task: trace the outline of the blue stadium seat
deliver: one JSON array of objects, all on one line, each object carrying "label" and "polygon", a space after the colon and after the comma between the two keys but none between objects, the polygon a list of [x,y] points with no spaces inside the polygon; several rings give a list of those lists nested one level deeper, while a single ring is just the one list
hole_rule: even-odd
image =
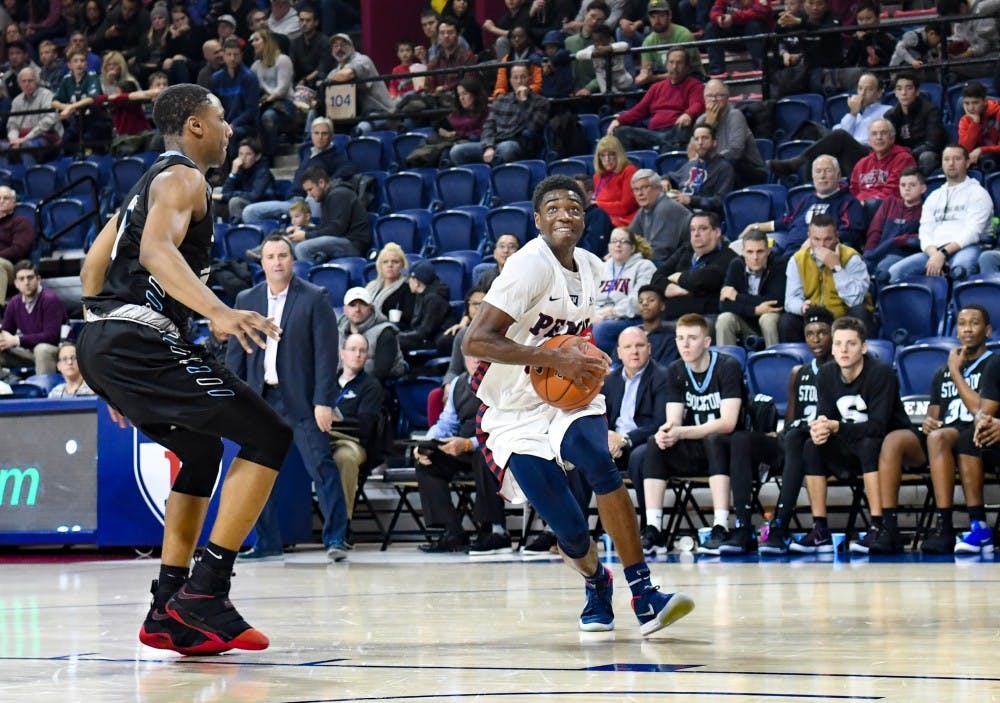
[{"label": "blue stadium seat", "polygon": [[[531,187],[532,191],[536,185],[547,176],[547,162],[541,159],[522,159],[512,163],[520,164],[528,168],[532,175]],[[530,199],[530,193],[526,199]]]},{"label": "blue stadium seat", "polygon": [[827,98],[824,109],[824,113],[826,117],[826,124],[831,128],[835,127],[841,120],[843,116],[849,112],[847,101],[849,97],[849,93],[841,93],[843,94],[834,95]]},{"label": "blue stadium seat", "polygon": [[15,399],[38,399],[47,397],[47,393],[45,389],[32,383],[22,382],[10,384],[11,394],[5,397]]},{"label": "blue stadium seat", "polygon": [[756,222],[765,222],[775,218],[772,213],[772,199],[770,194],[761,190],[745,189],[731,192],[724,197],[723,208],[727,236],[731,239],[737,238],[749,224]]},{"label": "blue stadium seat", "polygon": [[774,105],[773,112],[774,128],[773,132],[775,141],[785,141],[805,122],[812,119],[812,108],[808,102],[792,97],[779,99]]},{"label": "blue stadium seat", "polygon": [[868,353],[872,355],[884,363],[891,365],[893,364],[895,355],[895,345],[890,341],[882,339],[867,339]]},{"label": "blue stadium seat", "polygon": [[307,279],[310,271],[313,266],[313,264],[308,261],[302,260],[293,260],[293,269],[294,275],[300,278]]},{"label": "blue stadium seat", "polygon": [[563,175],[573,177],[581,174],[592,175],[592,159],[589,157],[570,157],[550,162],[548,165],[548,175]]},{"label": "blue stadium seat", "polygon": [[649,149],[644,150],[635,150],[627,152],[627,156],[637,168],[644,168],[655,169],[657,161],[660,155],[657,151]]},{"label": "blue stadium seat", "polygon": [[797,100],[806,103],[810,109],[810,114],[809,119],[819,123],[824,123],[825,99],[823,95],[816,93],[799,93],[786,96],[788,98]]},{"label": "blue stadium seat", "polygon": [[476,173],[471,169],[463,167],[446,169],[439,172],[435,180],[436,197],[444,209],[452,209],[459,206],[470,205],[481,205],[486,191],[480,185]]},{"label": "blue stadium seat", "polygon": [[489,240],[487,233],[486,220],[486,216],[490,209],[484,205],[466,205],[453,208],[451,210],[467,213],[473,218],[475,229],[475,234],[478,240],[483,244],[487,244]]},{"label": "blue stadium seat", "polygon": [[66,184],[82,179],[91,179],[96,189],[98,198],[97,202],[91,203],[92,193],[89,182],[85,180],[67,191],[66,195],[82,200],[86,206],[99,207],[101,196],[106,184],[102,183],[100,171],[96,164],[86,161],[75,161],[66,166]]},{"label": "blue stadium seat", "polygon": [[462,250],[477,249],[480,244],[480,239],[477,235],[475,222],[473,217],[470,213],[454,210],[447,210],[435,214],[432,219],[432,227],[434,243],[439,254],[455,250]]},{"label": "blue stadium seat", "polygon": [[994,204],[994,216],[1000,216],[1000,172],[994,172],[987,175],[985,178],[984,186],[989,193]]},{"label": "blue stadium seat", "polygon": [[419,252],[422,242],[418,230],[418,223],[415,217],[403,214],[391,214],[377,219],[374,229],[375,248],[381,250],[388,242],[393,242],[399,245],[406,254]]},{"label": "blue stadium seat", "polygon": [[493,261],[484,261],[473,268],[470,280],[474,286],[475,284],[484,273],[494,268],[497,264]]},{"label": "blue stadium seat", "polygon": [[334,263],[328,263],[314,266],[309,269],[307,276],[310,282],[325,289],[332,308],[342,308],[344,304],[344,297],[351,284],[351,272],[346,268]]},{"label": "blue stadium seat", "polygon": [[878,310],[881,323],[881,338],[899,340],[905,343],[915,339],[940,334],[943,330],[947,308],[948,290],[948,280],[942,277],[919,277],[884,287],[878,293]]},{"label": "blue stadium seat", "polygon": [[600,117],[596,114],[588,113],[578,114],[578,120],[589,145],[589,151],[592,153],[602,134],[599,128]]},{"label": "blue stadium seat", "polygon": [[405,171],[388,176],[384,184],[386,202],[392,212],[398,212],[402,210],[428,208],[429,202],[423,177],[417,173]]},{"label": "blue stadium seat", "polygon": [[523,209],[514,207],[499,207],[489,211],[486,217],[487,228],[491,239],[494,243],[501,234],[511,233],[517,236],[522,246],[534,235],[534,223]]},{"label": "blue stadium seat", "polygon": [[957,315],[957,311],[969,304],[978,304],[984,307],[989,312],[990,318],[994,325],[1000,325],[1000,278],[979,278],[959,283],[955,285],[952,296],[952,302],[953,310]]},{"label": "blue stadium seat", "polygon": [[52,373],[36,374],[29,376],[23,380],[26,383],[34,385],[43,388],[47,394],[57,385],[65,381],[61,373],[54,372]]},{"label": "blue stadium seat", "polygon": [[771,215],[773,219],[779,219],[783,214],[787,204],[788,189],[783,184],[777,183],[767,183],[763,184],[758,184],[748,187],[748,189],[769,193],[772,203]]},{"label": "blue stadium seat", "polygon": [[211,258],[220,260],[229,258],[226,245],[225,235],[230,227],[230,223],[216,222],[214,225],[214,233],[211,254]]},{"label": "blue stadium seat", "polygon": [[747,358],[746,350],[742,346],[730,345],[712,345],[709,350],[711,350],[728,355],[737,360],[742,368],[746,368]]},{"label": "blue stadium seat", "polygon": [[[82,202],[74,198],[59,198],[44,205],[41,209],[45,236],[51,247],[51,251],[84,250],[87,240],[92,228],[96,226],[91,218],[70,227],[75,222],[84,216],[86,209]],[[60,234],[58,239],[51,240],[56,234]]]},{"label": "blue stadium seat", "polygon": [[392,389],[397,399],[400,412],[398,420],[396,437],[405,437],[414,431],[428,429],[427,404],[427,398],[431,391],[441,386],[440,378],[418,376],[413,378],[402,378],[393,385]]},{"label": "blue stadium seat", "polygon": [[786,212],[793,212],[800,200],[809,196],[816,190],[812,183],[804,183],[788,189],[786,199]]},{"label": "blue stadium seat", "polygon": [[765,162],[773,158],[775,149],[774,141],[772,139],[762,138],[756,138],[755,141],[762,159]]},{"label": "blue stadium seat", "polygon": [[232,260],[246,260],[246,251],[258,246],[262,243],[265,233],[255,225],[244,224],[232,226],[225,232],[226,250]]},{"label": "blue stadium seat", "polygon": [[409,132],[404,134],[398,135],[393,139],[393,150],[395,161],[401,169],[406,167],[406,158],[414,149],[422,145],[428,139],[427,135],[414,132]]},{"label": "blue stadium seat", "polygon": [[349,271],[350,275],[350,286],[364,286],[366,282],[365,275],[365,267],[368,262],[365,258],[356,256],[350,257],[340,257],[330,260],[328,264],[334,264]]},{"label": "blue stadium seat", "polygon": [[953,339],[951,343],[917,344],[901,348],[896,355],[897,374],[899,379],[901,395],[928,394],[934,374],[940,367],[946,364],[950,349],[957,345],[957,341]]},{"label": "blue stadium seat", "polygon": [[458,258],[444,257],[437,257],[429,260],[433,266],[438,277],[448,286],[450,294],[449,301],[462,301],[467,287],[467,277],[469,273],[464,262]]},{"label": "blue stadium seat", "polygon": [[801,365],[803,361],[800,355],[789,350],[776,350],[772,348],[749,355],[746,362],[746,373],[749,391],[752,396],[763,393],[772,397],[779,411],[783,416],[788,402],[788,385],[790,373],[795,366]]},{"label": "blue stadium seat", "polygon": [[665,176],[682,167],[689,160],[686,152],[682,151],[671,151],[661,154],[656,160],[653,169],[661,175]]},{"label": "blue stadium seat", "polygon": [[54,166],[46,164],[40,164],[26,168],[24,174],[24,200],[38,201],[50,195],[60,186],[60,175]]},{"label": "blue stadium seat", "polygon": [[531,199],[533,175],[530,168],[521,162],[516,163],[506,164],[494,168],[491,174],[491,194],[495,205],[505,205],[513,202]]},{"label": "blue stadium seat", "polygon": [[371,137],[359,137],[349,141],[346,146],[346,154],[349,160],[358,166],[359,170],[366,172],[370,171],[387,170],[388,164],[383,155],[383,146],[381,140]]},{"label": "blue stadium seat", "polygon": [[131,189],[145,173],[147,169],[144,162],[140,159],[132,157],[121,159],[115,159],[111,164],[112,206],[116,207],[122,205],[125,198]]}]

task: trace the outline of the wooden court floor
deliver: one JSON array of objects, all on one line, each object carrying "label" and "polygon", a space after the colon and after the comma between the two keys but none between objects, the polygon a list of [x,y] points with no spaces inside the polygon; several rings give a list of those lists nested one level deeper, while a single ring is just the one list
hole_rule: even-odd
[{"label": "wooden court floor", "polygon": [[323,551],[298,551],[281,564],[238,565],[232,597],[248,620],[271,637],[271,649],[195,659],[144,648],[136,639],[157,562],[146,560],[0,565],[0,702],[45,703],[274,703],[344,701],[461,701],[527,703],[550,701],[829,701],[979,702],[1000,700],[1000,565],[988,560],[926,562],[915,556],[891,562],[794,560],[733,562],[656,559],[652,574],[667,590],[684,589],[698,604],[691,615],[649,639],[639,636],[619,564],[615,564],[617,628],[614,633],[580,634],[575,623],[584,598],[581,580],[560,563],[526,563],[515,559],[473,562],[463,555],[427,557],[410,545],[397,545],[384,554],[366,546],[352,552],[348,563],[327,565]]}]

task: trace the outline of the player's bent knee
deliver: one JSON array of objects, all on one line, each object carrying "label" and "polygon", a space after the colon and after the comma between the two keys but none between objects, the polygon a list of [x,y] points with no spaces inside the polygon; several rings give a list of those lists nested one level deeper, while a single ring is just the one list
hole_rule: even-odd
[{"label": "player's bent knee", "polygon": [[179,455],[181,466],[171,488],[175,492],[196,497],[206,498],[211,497],[219,473],[223,452],[223,445],[220,439],[206,437],[205,441],[191,447],[185,451],[183,456]]},{"label": "player's bent knee", "polygon": [[243,442],[237,456],[242,459],[279,471],[284,462],[293,440],[293,434],[291,429],[284,421],[269,423],[259,428],[255,428],[254,437]]},{"label": "player's bent knee", "polygon": [[563,536],[557,535],[557,543],[564,554],[571,559],[580,559],[584,557],[589,553],[591,546],[591,538],[589,532],[585,531],[567,538]]}]

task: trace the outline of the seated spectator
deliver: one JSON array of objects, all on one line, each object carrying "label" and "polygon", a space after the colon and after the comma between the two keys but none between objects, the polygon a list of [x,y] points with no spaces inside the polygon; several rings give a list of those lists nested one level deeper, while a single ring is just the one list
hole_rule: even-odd
[{"label": "seated spectator", "polygon": [[483,19],[482,29],[497,37],[494,48],[497,58],[504,56],[509,50],[511,42],[510,35],[516,28],[520,27],[526,30],[533,24],[531,18],[531,3],[524,0],[505,0],[506,11],[502,17],[495,22],[492,18]]},{"label": "seated spectator", "polygon": [[[594,28],[600,24],[605,23],[611,26],[607,21],[611,11],[608,4],[602,0],[594,0],[587,5],[585,12],[581,7],[582,16],[578,24],[573,23],[562,26],[562,31],[569,34],[565,41],[565,48],[571,56],[575,56],[577,52],[593,43],[592,35]],[[597,90],[598,86],[592,62],[586,62],[574,61],[572,68],[574,76],[574,94],[578,96],[586,96]]]},{"label": "seated spectator", "polygon": [[164,48],[164,57],[159,68],[167,73],[172,84],[193,82],[197,74],[197,61],[205,36],[202,28],[193,22],[185,6],[176,4],[171,10],[171,24],[167,31]]},{"label": "seated spectator", "polygon": [[714,517],[711,534],[699,547],[699,553],[718,554],[719,545],[729,538],[728,523],[730,500],[729,449],[730,435],[738,427],[745,392],[741,365],[732,356],[708,350],[712,343],[707,319],[698,314],[686,314],[677,321],[676,337],[681,358],[667,366],[666,421],[647,442],[642,472],[647,525],[642,534],[643,551],[649,556],[666,547],[661,534],[664,496],[669,477],[708,476]]},{"label": "seated spectator", "polygon": [[594,202],[609,215],[614,226],[625,226],[634,218],[638,205],[630,185],[632,176],[637,170],[628,158],[620,141],[612,136],[605,136],[599,140],[594,152],[594,174],[593,178]]},{"label": "seated spectator", "polygon": [[919,250],[919,227],[922,209],[923,196],[927,189],[925,176],[918,167],[909,167],[903,171],[900,179],[898,196],[890,197],[883,200],[869,227],[864,252],[864,257],[869,270],[878,282],[888,282],[890,277],[889,270],[894,264]]},{"label": "seated spectator", "polygon": [[[256,137],[259,133],[260,85],[255,75],[243,63],[243,49],[239,38],[231,37],[224,42],[223,47],[224,67],[216,71],[212,76],[212,92],[218,96],[224,108],[226,120],[233,132],[229,142],[227,158],[232,159],[235,155],[238,143],[246,137]],[[332,125],[330,131],[332,136]]]},{"label": "seated spectator", "polygon": [[[301,34],[291,39],[289,55],[293,62],[295,83],[314,88],[320,76],[319,67],[329,52],[329,37],[319,30],[319,15],[315,7],[308,5],[304,5],[297,11],[301,27]],[[410,43],[410,58],[412,59],[412,43]]]},{"label": "seated spectator", "polygon": [[[527,29],[522,26],[515,26],[508,35],[510,50],[501,60],[502,63],[517,61],[523,61],[530,62],[530,68],[531,76],[529,86],[532,91],[540,94],[542,90],[542,69],[538,61],[537,52],[530,39]],[[498,68],[492,99],[509,92],[508,67],[502,66]]]},{"label": "seated spectator", "polygon": [[716,151],[717,144],[714,128],[706,124],[695,125],[692,136],[691,145],[693,156],[687,163],[666,177],[673,188],[666,194],[690,210],[711,211],[721,215],[723,211],[723,200],[734,188],[735,175],[733,166]]},{"label": "seated spectator", "polygon": [[444,4],[442,15],[452,18],[456,21],[456,25],[461,41],[465,42],[475,56],[483,51],[483,40],[481,26],[476,17],[474,3],[470,0],[447,0]]},{"label": "seated spectator", "polygon": [[968,176],[969,160],[968,152],[962,145],[948,145],[942,155],[942,165],[947,182],[930,194],[923,206],[919,230],[921,252],[914,253],[889,267],[890,282],[895,283],[917,275],[940,276],[947,275],[956,280],[962,280],[979,272],[980,242],[992,237],[993,204],[989,194],[976,179]]},{"label": "seated spectator", "polygon": [[[461,524],[461,517],[451,500],[450,481],[463,472],[474,472],[475,465],[485,461],[482,452],[478,451],[479,442],[476,419],[481,403],[472,391],[469,381],[478,364],[478,359],[466,356],[464,373],[453,380],[447,390],[444,410],[425,435],[435,446],[419,445],[412,449],[425,524],[432,527],[443,527],[443,533],[434,541],[419,545],[421,551],[431,553],[464,552],[468,545],[468,538]],[[507,547],[510,548],[510,539],[507,535]]]},{"label": "seated spectator", "polygon": [[[667,68],[667,79],[653,84],[635,106],[618,114],[608,125],[607,135],[617,135],[626,149],[661,149],[686,148],[695,119],[703,113],[705,109],[702,83],[690,73],[688,54],[685,49],[673,49],[668,53]],[[648,127],[634,126],[648,118]]]},{"label": "seated spectator", "polygon": [[7,43],[6,47],[7,65],[3,73],[3,81],[6,88],[7,96],[12,99],[22,92],[17,82],[20,70],[30,66],[39,69],[32,59],[25,42],[18,40]]},{"label": "seated spectator", "polygon": [[56,89],[67,71],[66,63],[61,57],[58,48],[54,42],[46,40],[39,43],[39,61],[40,73],[39,77],[40,85],[52,91]]},{"label": "seated spectator", "polygon": [[36,374],[52,373],[56,371],[56,365],[61,327],[67,320],[66,310],[57,294],[42,287],[37,267],[25,259],[14,266],[14,283],[19,293],[11,298],[7,303],[0,326],[0,369],[23,366],[33,366]]},{"label": "seated spectator", "polygon": [[482,83],[478,78],[464,77],[455,87],[455,106],[450,114],[435,124],[437,133],[430,136],[424,143],[413,150],[406,159],[408,165],[412,167],[437,167],[443,154],[456,144],[480,139],[487,115],[488,102]]},{"label": "seated spectator", "polygon": [[[439,49],[435,55],[429,57],[428,70],[436,70],[450,68],[460,69],[471,66],[476,63],[476,58],[459,35],[456,23],[452,18],[443,18],[436,21],[437,45]],[[424,91],[430,94],[450,94],[456,84],[466,75],[466,71],[458,70],[454,72],[427,76]]]},{"label": "seated spectator", "polygon": [[817,418],[809,424],[810,438],[804,442],[803,455],[806,485],[813,519],[812,529],[805,536],[789,545],[790,550],[799,553],[829,553],[834,549],[827,518],[827,482],[830,475],[862,476],[868,493],[874,531],[882,530],[883,524],[878,485],[879,453],[887,432],[912,427],[900,398],[898,382],[891,366],[868,355],[866,324],[848,315],[836,320],[833,325],[834,363],[825,365],[819,370],[817,382]]},{"label": "seated spectator", "polygon": [[289,42],[297,38],[301,35],[301,23],[298,13],[289,0],[270,0],[270,11],[267,21],[267,27],[273,34],[285,36]]},{"label": "seated spectator", "polygon": [[860,319],[872,333],[877,329],[873,314],[874,308],[869,292],[869,279],[866,266],[857,251],[841,243],[834,219],[828,214],[817,214],[812,217],[808,229],[807,245],[800,248],[788,260],[786,270],[786,290],[783,311],[779,320],[779,336],[782,342],[803,342],[803,319],[810,307],[819,305],[829,310],[836,319],[848,315]]},{"label": "seated spectator", "polygon": [[208,332],[201,343],[205,346],[212,358],[221,364],[225,365],[227,351],[227,347],[230,334],[221,330],[210,320],[207,323]]},{"label": "seated spectator", "polygon": [[87,70],[85,53],[81,51],[71,51],[68,56],[70,72],[61,82],[52,99],[51,106],[60,111],[59,116],[64,124],[63,142],[74,149],[82,143],[106,143],[110,137],[112,125],[109,118],[89,109],[94,102],[94,98],[102,93],[100,79],[96,74]]},{"label": "seated spectator", "polygon": [[378,311],[387,317],[394,317],[397,324],[404,316],[408,320],[412,315],[414,301],[404,273],[408,265],[404,251],[397,243],[389,242],[380,250],[376,260],[376,278],[366,284],[366,288],[372,299],[372,303]]},{"label": "seated spectator", "polygon": [[650,344],[642,327],[632,326],[622,330],[618,337],[616,354],[622,365],[605,377],[602,393],[605,397],[608,426],[608,448],[620,471],[627,471],[636,490],[636,504],[644,506],[642,469],[648,441],[665,422],[668,381],[665,368],[652,359]]},{"label": "seated spectator", "polygon": [[599,25],[594,28],[592,35],[592,44],[578,51],[574,57],[577,62],[584,61],[592,61],[598,90],[594,91],[603,94],[629,91],[634,85],[634,81],[625,64],[624,53],[629,47],[628,42],[612,42],[612,31],[604,25]]},{"label": "seated spectator", "polygon": [[61,144],[63,129],[58,113],[52,111],[53,93],[46,88],[39,85],[39,75],[36,68],[29,66],[19,70],[18,82],[22,92],[12,101],[11,109],[12,113],[39,111],[32,114],[12,114],[7,121],[7,139],[0,142],[1,162],[18,161],[27,167],[36,164]]},{"label": "seated spectator", "polygon": [[599,256],[604,256],[607,251],[608,241],[613,227],[611,219],[605,211],[594,202],[593,197],[594,185],[592,177],[584,173],[580,173],[573,177],[586,195],[587,199],[587,205],[584,212],[584,234],[576,245]]},{"label": "seated spectator", "polygon": [[269,30],[263,29],[255,32],[250,38],[255,58],[251,70],[257,78],[260,90],[260,138],[264,155],[270,157],[275,153],[280,133],[287,130],[296,113],[292,103],[293,87],[293,66],[290,58],[281,52],[274,36]]},{"label": "seated spectator", "polygon": [[629,227],[634,233],[643,237],[652,248],[652,260],[658,265],[662,265],[690,236],[689,222],[692,214],[674,198],[669,198],[664,191],[660,175],[650,169],[639,169],[632,175],[631,188],[639,207]]},{"label": "seated spectator", "polygon": [[63,342],[58,346],[57,369],[65,381],[53,387],[48,394],[49,398],[62,398],[95,395],[82,376],[77,363],[75,343]]},{"label": "seated spectator", "polygon": [[794,207],[787,209],[782,220],[752,223],[744,229],[744,233],[755,228],[766,233],[772,233],[775,247],[780,253],[794,253],[806,241],[810,222],[814,216],[821,213],[830,215],[836,224],[839,239],[860,247],[864,240],[864,214],[860,203],[840,181],[841,171],[835,158],[828,155],[821,155],[812,162],[812,177],[814,192],[800,199]]},{"label": "seated spectator", "polygon": [[770,347],[779,342],[778,323],[785,297],[786,278],[785,261],[771,250],[766,235],[757,230],[747,233],[743,238],[742,259],[734,259],[730,262],[720,294],[720,314],[716,322],[716,342],[721,345],[736,345],[752,334],[763,336],[764,347]]},{"label": "seated spectator", "polygon": [[976,81],[965,86],[962,91],[962,100],[963,114],[958,123],[958,143],[968,151],[970,164],[988,168],[995,167],[997,157],[1000,152],[1000,103],[987,98],[984,86]]},{"label": "seated spectator", "polygon": [[650,260],[651,249],[644,239],[624,227],[617,227],[612,232],[595,303],[595,313],[592,319],[592,332],[594,343],[606,353],[612,355],[621,330],[639,323],[638,289],[650,282],[657,266]]},{"label": "seated spectator", "polygon": [[408,77],[412,67],[415,63],[414,46],[413,41],[404,40],[397,42],[396,53],[400,63],[393,67],[392,74],[400,76],[389,81],[388,90],[391,98],[398,99],[408,94],[418,91],[413,79]]},{"label": "seated spectator", "polygon": [[316,228],[304,234],[303,239],[294,238],[296,258],[316,263],[322,263],[329,259],[345,256],[366,256],[371,246],[371,227],[367,212],[360,202],[357,194],[349,183],[342,181],[331,183],[329,177],[321,167],[310,167],[302,174],[302,185],[308,195],[321,204],[322,215]]},{"label": "seated spectator", "polygon": [[212,75],[224,66],[224,53],[221,42],[216,39],[209,39],[202,43],[202,54],[204,62],[197,75],[196,83],[210,90],[212,82]]},{"label": "seated spectator", "polygon": [[[709,14],[709,23],[704,26],[703,38],[707,40],[728,37],[737,37],[763,34],[769,32],[771,11],[769,5],[753,0],[715,0]],[[711,44],[708,48],[709,63],[708,72],[711,75],[723,74],[726,69],[724,55],[727,48],[733,45]],[[763,41],[758,40],[745,42],[751,56],[752,69],[761,70],[763,66]]]},{"label": "seated spectator", "polygon": [[156,4],[150,11],[150,24],[147,30],[140,36],[138,44],[133,48],[129,62],[130,70],[141,80],[145,81],[152,72],[160,70],[164,60],[167,56],[167,49],[166,44],[170,21],[169,12],[165,4]]},{"label": "seated spectator", "polygon": [[335,408],[335,421],[329,432],[333,457],[340,474],[349,522],[352,518],[359,480],[363,467],[375,466],[381,459],[383,438],[380,433],[384,395],[382,384],[365,370],[369,357],[368,341],[362,334],[349,334],[340,349],[340,362],[341,368],[338,384],[341,389]]},{"label": "seated spectator", "polygon": [[821,154],[829,154],[838,160],[842,173],[850,173],[859,160],[869,153],[868,130],[872,122],[881,117],[889,110],[889,106],[881,102],[882,90],[879,80],[874,74],[866,73],[858,79],[857,92],[847,99],[848,111],[832,131],[813,143],[796,157],[770,160],[767,164],[773,175],[780,176],[791,175]]},{"label": "seated spectator", "polygon": [[785,40],[780,47],[781,67],[778,80],[778,94],[783,96],[791,93],[812,92],[829,95],[841,92],[843,88],[839,80],[839,73],[843,55],[841,35],[835,32],[825,31],[839,27],[842,21],[829,10],[827,0],[805,0],[803,16],[787,11],[778,17],[779,31],[794,32],[800,35],[796,40]]},{"label": "seated spectator", "polygon": [[652,359],[664,366],[677,359],[678,355],[673,326],[666,324],[663,317],[666,307],[666,299],[661,289],[651,283],[641,287],[638,292],[639,313],[641,320],[641,326],[650,345],[650,351]]},{"label": "seated spectator", "polygon": [[927,23],[922,29],[905,31],[897,43],[893,54],[890,60],[890,66],[908,66],[913,69],[919,69],[927,64],[940,62],[941,58],[941,42],[946,30],[941,23],[935,21]]},{"label": "seated spectator", "polygon": [[868,139],[872,151],[857,162],[850,176],[850,191],[866,208],[872,200],[880,201],[897,193],[901,174],[904,169],[915,165],[915,161],[908,149],[895,143],[895,129],[890,121],[880,118],[871,123],[868,130]]},{"label": "seated spectator", "polygon": [[566,50],[563,35],[559,30],[550,30],[545,35],[542,42],[543,56],[541,60],[542,76],[542,95],[547,98],[560,98],[567,97],[573,93],[573,56]]},{"label": "seated spectator", "polygon": [[750,130],[746,118],[740,110],[731,108],[729,101],[730,92],[725,83],[716,79],[711,79],[704,86],[705,113],[697,118],[695,127],[704,124],[710,126],[715,130],[716,148],[717,153],[731,163],[735,171],[735,188],[767,182],[767,173],[754,136]]},{"label": "seated spectator", "polygon": [[447,285],[438,278],[433,266],[430,262],[422,261],[412,265],[407,281],[410,290],[414,297],[412,316],[401,321],[410,328],[399,335],[400,348],[405,351],[434,348],[437,339],[445,326],[451,310],[449,302],[449,291]]},{"label": "seated spectator", "polygon": [[[348,35],[340,33],[333,36],[330,41],[331,54],[336,66],[327,74],[327,81],[334,83],[349,83],[357,79],[371,78],[380,74],[371,58],[355,50],[353,42]],[[396,108],[396,102],[391,96],[384,81],[367,81],[356,83],[356,91],[358,106],[357,115],[364,116],[372,113],[391,112]],[[321,105],[325,103],[317,101]]]},{"label": "seated spectator", "polygon": [[[649,33],[642,42],[642,47],[659,47],[672,44],[694,42],[696,38],[687,27],[672,22],[672,11],[669,3],[665,0],[651,0],[647,7],[650,29]],[[634,81],[636,85],[646,86],[666,78],[666,68],[667,50],[661,50],[642,52],[640,70]],[[702,65],[700,53],[696,47],[688,47],[689,61],[693,74],[704,75],[705,71]]]},{"label": "seated spectator", "polygon": [[[151,26],[149,13],[139,0],[122,0],[109,11],[93,42],[94,50],[102,53],[111,50],[122,51],[128,58],[139,45],[142,36]],[[90,70],[99,70],[99,66]]]},{"label": "seated spectator", "polygon": [[[276,197],[275,180],[266,160],[262,158],[260,142],[253,138],[246,138],[241,141],[229,174],[222,187],[221,193],[214,193],[213,198],[218,216],[227,217],[231,223],[241,223],[243,208],[252,203]],[[290,238],[295,233],[289,233]]]},{"label": "seated spectator", "polygon": [[875,68],[888,66],[896,48],[896,41],[894,36],[888,32],[879,28],[879,8],[874,2],[866,1],[858,6],[855,15],[855,24],[859,27],[852,34],[844,57],[845,75],[843,81],[850,83],[856,82],[858,75],[850,76],[850,69],[854,69],[858,72]]},{"label": "seated spectator", "polygon": [[[267,201],[251,203],[243,211],[243,222],[252,223],[267,219],[280,219],[293,201],[308,196],[302,185],[302,176],[308,169],[316,167],[320,168],[329,175],[331,180],[349,179],[359,171],[357,165],[348,160],[342,152],[338,151],[332,141],[333,133],[333,122],[326,117],[318,117],[313,120],[310,130],[310,141],[299,147],[299,165],[293,177],[293,184],[289,192],[291,199],[284,201]],[[308,199],[315,216],[320,215],[319,203]],[[231,148],[235,138],[235,134],[230,143]]]},{"label": "seated spectator", "polygon": [[14,278],[14,264],[30,258],[35,241],[35,231],[32,223],[27,218],[15,213],[17,198],[15,191],[7,186],[0,186],[0,307],[6,302],[8,289]]},{"label": "seated spectator", "polygon": [[490,107],[483,128],[480,142],[468,142],[451,147],[450,160],[457,165],[481,161],[488,164],[507,163],[537,155],[543,143],[543,132],[548,116],[549,104],[547,100],[529,89],[530,73],[528,66],[518,65],[511,68],[510,75],[512,91],[495,99]]},{"label": "seated spectator", "polygon": [[286,233],[289,237],[309,234],[308,233],[317,226],[312,222],[311,209],[306,201],[300,199],[292,202],[288,211],[289,224],[286,228]]},{"label": "seated spectator", "polygon": [[129,73],[126,60],[120,52],[108,52],[105,56],[101,74],[102,93],[94,98],[94,105],[106,105],[111,113],[114,139],[112,143],[112,152],[117,156],[128,156],[145,150],[152,135],[152,126],[147,118],[142,102],[154,100],[160,91],[141,90],[138,81]]},{"label": "seated spectator", "polygon": [[439,355],[453,355],[460,350],[461,340],[465,331],[478,310],[488,289],[472,285],[465,293],[464,300],[465,309],[461,318],[458,322],[444,330],[438,338],[436,345]]},{"label": "seated spectator", "polygon": [[896,132],[896,144],[908,148],[926,177],[940,165],[940,154],[945,144],[945,134],[939,107],[919,92],[920,81],[916,72],[907,70],[898,72],[895,77],[895,93],[898,103],[885,113],[884,118],[892,122]]},{"label": "seated spectator", "polygon": [[736,256],[723,240],[718,214],[710,212],[696,212],[690,219],[690,239],[678,248],[654,275],[651,283],[664,292],[667,302],[665,313],[666,319],[676,319],[688,313],[717,314],[719,307],[719,296],[730,261]]},{"label": "seated spectator", "polygon": [[343,345],[352,334],[361,334],[368,342],[368,356],[363,369],[377,378],[384,385],[390,380],[402,376],[406,368],[398,342],[398,329],[373,304],[372,296],[365,288],[355,287],[348,290],[345,294],[343,305],[343,313],[338,322],[339,339]]},{"label": "seated spectator", "polygon": [[769,58],[772,81],[771,95],[778,98],[799,92],[808,87],[808,70],[804,61],[802,36],[799,31],[807,17],[802,0],[786,0],[779,13],[776,9],[775,25],[776,43],[773,51]]},{"label": "seated spectator", "polygon": [[482,273],[476,281],[475,286],[488,291],[492,284],[500,274],[508,258],[520,248],[520,241],[516,235],[507,233],[499,236],[494,245],[493,252],[493,256],[496,266]]},{"label": "seated spectator", "polygon": [[[990,2],[963,0],[937,0],[936,5],[937,14],[941,17],[960,14],[971,16],[969,21],[959,21],[951,24],[952,35],[948,39],[949,58],[953,60],[971,59],[993,57],[998,50],[998,37],[994,4]],[[986,63],[961,65],[952,67],[957,75],[964,77],[989,75],[992,71],[992,62]]]}]

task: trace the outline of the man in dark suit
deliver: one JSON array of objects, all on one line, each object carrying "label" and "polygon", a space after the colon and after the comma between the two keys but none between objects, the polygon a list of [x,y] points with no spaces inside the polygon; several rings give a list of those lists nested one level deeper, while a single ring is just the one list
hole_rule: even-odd
[{"label": "man in dark suit", "polygon": [[786,283],[785,261],[770,248],[767,235],[758,230],[752,229],[742,236],[743,244],[742,258],[731,260],[720,295],[720,314],[716,322],[716,343],[722,345],[735,345],[752,334],[762,336],[766,348],[779,342],[778,323],[784,300]]},{"label": "man in dark suit", "polygon": [[625,328],[619,335],[617,352],[622,362],[622,368],[608,375],[603,385],[609,429],[608,434],[609,451],[621,470],[627,469],[634,485],[640,505],[644,505],[641,470],[647,441],[665,421],[667,378],[665,369],[651,359],[651,349],[645,332],[641,326]]},{"label": "man in dark suit", "polygon": [[[324,522],[322,536],[330,561],[342,561],[348,555],[344,543],[347,526],[347,511],[339,471],[332,457],[329,432],[335,420],[335,410],[340,390],[337,380],[338,338],[336,318],[324,289],[297,278],[293,270],[292,243],[280,235],[271,235],[265,239],[260,253],[266,281],[238,294],[236,304],[240,309],[253,310],[277,321],[281,329],[281,340],[270,340],[265,350],[255,349],[248,355],[239,343],[230,342],[227,351],[227,366],[263,397],[293,428],[295,444],[315,485]],[[256,524],[257,542],[255,548],[240,557],[259,561],[283,559],[277,497],[273,492]]]}]

